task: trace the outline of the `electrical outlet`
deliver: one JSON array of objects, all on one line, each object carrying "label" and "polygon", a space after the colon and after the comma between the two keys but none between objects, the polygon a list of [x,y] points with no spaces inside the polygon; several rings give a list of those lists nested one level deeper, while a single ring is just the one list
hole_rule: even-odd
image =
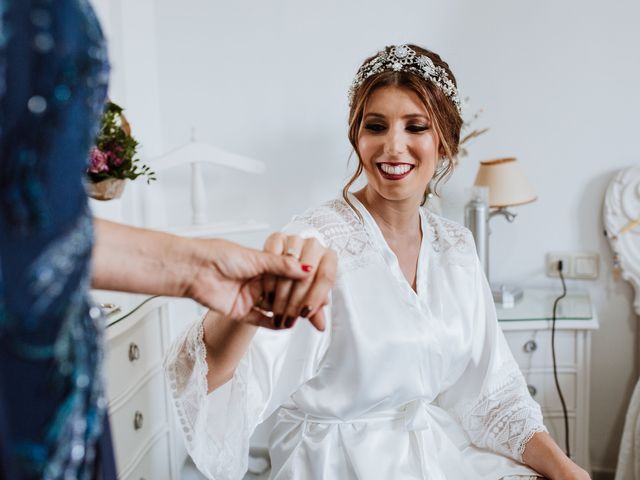
[{"label": "electrical outlet", "polygon": [[592,252],[549,252],[546,256],[546,275],[552,277],[559,277],[558,268],[558,261],[562,260],[563,265],[562,269],[564,278],[585,279],[596,279],[599,274],[599,254]]},{"label": "electrical outlet", "polygon": [[546,256],[546,272],[547,276],[552,277],[559,277],[558,268],[558,261],[562,260],[563,264],[563,274],[566,278],[568,273],[571,269],[571,253],[565,252],[549,252]]}]

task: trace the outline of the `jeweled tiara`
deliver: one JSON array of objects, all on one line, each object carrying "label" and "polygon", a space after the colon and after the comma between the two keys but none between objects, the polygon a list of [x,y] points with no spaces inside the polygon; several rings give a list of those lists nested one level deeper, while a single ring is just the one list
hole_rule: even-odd
[{"label": "jeweled tiara", "polygon": [[374,75],[386,71],[398,71],[409,72],[420,76],[436,85],[454,104],[458,112],[462,112],[461,104],[456,87],[449,77],[445,69],[435,65],[429,57],[424,55],[419,55],[412,49],[406,45],[392,46],[389,51],[383,50],[371,60],[360,67],[349,90],[349,100],[351,106],[356,91],[365,80]]}]

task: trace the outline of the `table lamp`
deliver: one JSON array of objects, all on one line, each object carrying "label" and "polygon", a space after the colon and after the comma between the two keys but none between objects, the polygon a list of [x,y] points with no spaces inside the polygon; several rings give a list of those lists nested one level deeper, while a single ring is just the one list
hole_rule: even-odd
[{"label": "table lamp", "polygon": [[[481,162],[475,179],[472,197],[465,207],[465,225],[471,230],[475,240],[479,258],[484,270],[489,281],[489,222],[491,218],[500,215],[504,216],[508,222],[513,222],[517,215],[507,208],[534,202],[537,198],[515,158],[503,158]],[[522,288],[515,286],[502,285],[497,287],[492,287],[492,291],[495,302],[507,306],[516,302],[522,297]],[[488,200],[486,193],[488,189]]]}]

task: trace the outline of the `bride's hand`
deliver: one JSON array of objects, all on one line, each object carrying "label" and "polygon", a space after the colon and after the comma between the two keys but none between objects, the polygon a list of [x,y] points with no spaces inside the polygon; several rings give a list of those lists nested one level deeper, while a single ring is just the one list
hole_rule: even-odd
[{"label": "bride's hand", "polygon": [[299,260],[301,264],[309,270],[311,274],[306,278],[295,281],[280,277],[267,276],[263,277],[263,290],[265,298],[273,313],[273,328],[289,328],[293,326],[297,318],[302,317],[308,318],[317,329],[323,331],[325,327],[325,321],[323,308],[328,302],[328,295],[335,281],[337,262],[337,256],[333,250],[323,247],[317,239],[313,238],[304,239],[295,235],[286,235],[282,233],[274,233],[266,240],[264,248],[266,252],[291,256]]}]

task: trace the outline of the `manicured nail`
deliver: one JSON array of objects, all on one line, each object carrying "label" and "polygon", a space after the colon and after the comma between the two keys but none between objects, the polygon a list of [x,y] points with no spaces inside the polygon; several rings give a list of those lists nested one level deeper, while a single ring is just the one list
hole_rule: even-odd
[{"label": "manicured nail", "polygon": [[283,316],[282,314],[276,314],[274,317],[274,324],[276,328],[280,328],[282,324]]},{"label": "manicured nail", "polygon": [[311,308],[309,306],[305,306],[301,309],[300,314],[300,316],[306,318],[307,318],[310,312],[311,312]]},{"label": "manicured nail", "polygon": [[290,328],[294,325],[296,318],[297,317],[286,316],[284,324],[285,328]]},{"label": "manicured nail", "polygon": [[311,265],[307,264],[302,264],[301,267],[304,272],[310,272],[314,269],[313,268]]}]

